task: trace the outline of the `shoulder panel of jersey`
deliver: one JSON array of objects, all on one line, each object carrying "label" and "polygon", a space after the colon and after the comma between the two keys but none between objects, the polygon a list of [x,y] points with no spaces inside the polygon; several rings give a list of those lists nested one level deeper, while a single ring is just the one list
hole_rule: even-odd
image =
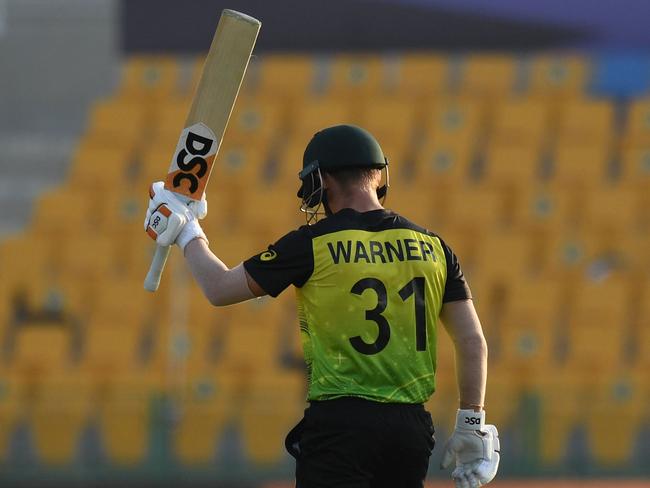
[{"label": "shoulder panel of jersey", "polygon": [[426,401],[435,389],[437,319],[443,302],[447,272],[447,262],[444,245],[438,236],[392,212],[381,210],[361,213],[346,209],[310,227],[314,267],[311,276],[297,292],[302,341],[310,378],[308,398],[313,401],[351,395],[382,402],[421,403]]}]

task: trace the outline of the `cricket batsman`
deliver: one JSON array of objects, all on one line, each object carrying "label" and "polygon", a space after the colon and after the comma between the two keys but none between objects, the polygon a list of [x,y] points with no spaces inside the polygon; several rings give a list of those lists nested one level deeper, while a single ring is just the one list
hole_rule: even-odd
[{"label": "cricket batsman", "polygon": [[[144,227],[160,245],[178,244],[192,273],[208,300],[215,306],[229,305],[264,295],[275,297],[292,284],[295,288],[304,354],[308,370],[308,406],[302,420],[290,431],[285,442],[288,451],[296,460],[296,488],[423,488],[435,439],[431,416],[422,406],[435,391],[436,339],[440,320],[455,344],[459,402],[455,429],[444,449],[442,468],[455,464],[452,474],[457,488],[475,488],[489,483],[495,477],[500,459],[497,427],[485,423],[484,401],[487,370],[487,345],[457,256],[439,236],[382,207],[388,187],[388,163],[379,144],[369,132],[353,125],[338,125],[315,133],[304,153],[298,194],[308,223],[285,235],[263,252],[230,269],[212,253],[198,221],[208,212],[205,200],[185,206],[159,182],[153,183]],[[151,224],[166,219],[166,228],[158,234]]]}]

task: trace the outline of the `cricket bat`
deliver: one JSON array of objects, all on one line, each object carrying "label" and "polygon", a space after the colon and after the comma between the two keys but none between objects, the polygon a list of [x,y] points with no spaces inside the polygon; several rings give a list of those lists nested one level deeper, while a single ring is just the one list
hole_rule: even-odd
[{"label": "cricket bat", "polygon": [[[204,192],[229,119],[251,56],[261,24],[259,20],[236,11],[225,9],[221,15],[185,125],[183,129],[165,181],[165,188],[177,194],[182,201],[200,200]],[[161,277],[171,247],[158,246],[144,282],[144,288],[149,291],[157,291]]]}]

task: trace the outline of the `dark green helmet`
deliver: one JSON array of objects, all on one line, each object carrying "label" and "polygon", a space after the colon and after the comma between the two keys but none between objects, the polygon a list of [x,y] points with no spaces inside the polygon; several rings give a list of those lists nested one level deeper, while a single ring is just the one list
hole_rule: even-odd
[{"label": "dark green helmet", "polygon": [[380,169],[386,166],[386,159],[378,142],[368,131],[353,125],[337,125],[317,132],[306,147],[303,158],[303,173],[316,162],[321,170],[328,172],[350,168],[376,168]]},{"label": "dark green helmet", "polygon": [[372,168],[379,169],[386,168],[386,184],[378,190],[378,195],[381,200],[385,197],[388,185],[388,162],[378,142],[368,131],[353,125],[337,125],[319,131],[312,138],[306,148],[303,157],[303,168],[299,173],[299,177],[302,183],[297,195],[303,200],[301,209],[308,214],[308,222],[311,222],[311,218],[318,214],[318,209],[326,199],[322,187],[321,171],[332,173],[342,170],[356,168]]}]

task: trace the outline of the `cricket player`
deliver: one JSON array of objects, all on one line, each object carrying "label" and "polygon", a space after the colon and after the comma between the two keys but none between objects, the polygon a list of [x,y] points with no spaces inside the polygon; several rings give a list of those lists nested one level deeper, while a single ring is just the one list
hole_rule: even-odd
[{"label": "cricket player", "polygon": [[485,424],[484,402],[487,364],[487,347],[458,258],[439,236],[382,207],[388,184],[382,186],[382,172],[388,181],[388,163],[377,141],[366,131],[353,125],[338,125],[316,133],[305,149],[298,193],[309,223],[285,235],[263,252],[230,269],[211,252],[198,220],[208,212],[205,200],[185,206],[159,182],[153,184],[144,228],[151,229],[152,219],[169,216],[166,229],[156,236],[159,245],[179,245],[192,273],[208,300],[217,307],[265,295],[277,296],[292,284],[296,289],[300,329],[308,375],[308,406],[302,419],[286,437],[286,448],[296,460],[296,484],[297,488],[410,488],[423,487],[435,439],[431,415],[422,407],[435,390],[436,338],[441,320],[455,345],[459,401],[455,430],[445,446],[442,468],[455,464],[452,476],[458,488],[478,487],[494,479],[499,465],[499,441],[496,427]]}]

